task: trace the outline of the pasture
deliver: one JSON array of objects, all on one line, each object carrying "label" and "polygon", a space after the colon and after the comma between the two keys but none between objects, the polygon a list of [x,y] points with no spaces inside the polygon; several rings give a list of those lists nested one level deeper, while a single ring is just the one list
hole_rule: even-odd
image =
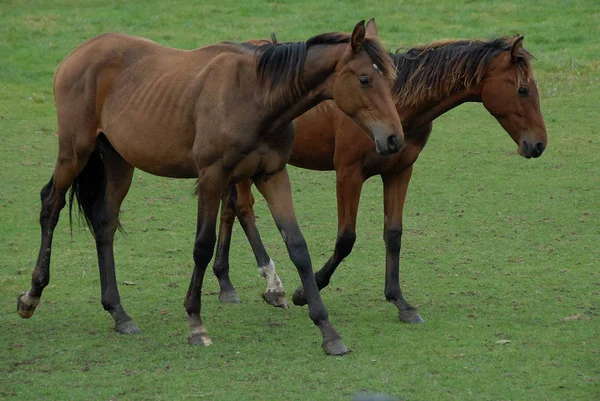
[{"label": "pasture", "polygon": [[[82,1],[0,1],[0,398],[10,400],[98,399],[103,400],[348,400],[359,390],[388,393],[405,400],[588,400],[600,397],[600,325],[598,320],[600,292],[600,139],[597,126],[600,116],[600,7],[592,0],[512,2],[437,0],[335,2],[330,0],[305,2],[284,1],[161,2],[152,0],[143,3]],[[72,236],[65,208],[55,234],[50,283],[33,318],[23,321],[15,312],[17,294],[28,288],[39,245],[39,190],[49,180],[56,158],[56,118],[52,90],[53,71],[64,56],[85,40],[103,32],[120,32],[143,36],[169,46],[189,49],[224,40],[263,38],[275,31],[280,40],[298,41],[326,31],[350,31],[357,21],[376,16],[380,37],[390,50],[445,38],[464,38],[524,34],[524,46],[538,59],[533,63],[541,94],[541,105],[548,131],[548,147],[542,158],[527,160],[517,155],[515,144],[481,104],[465,104],[437,119],[429,143],[417,161],[405,208],[401,276],[405,297],[418,308],[425,325],[402,324],[383,296],[384,258],[381,180],[374,178],[365,183],[359,211],[356,246],[322,294],[332,322],[352,352],[344,357],[327,357],[321,351],[319,332],[307,316],[307,308],[274,309],[260,298],[265,283],[257,274],[254,257],[239,225],[235,225],[231,256],[231,275],[242,301],[241,305],[219,305],[217,282],[208,270],[204,287],[203,317],[214,344],[208,348],[187,346],[188,323],[182,303],[193,267],[192,253],[196,213],[193,181],[159,178],[137,171],[120,218],[127,234],[118,234],[114,245],[122,302],[144,333],[128,337],[113,333],[113,319],[101,308],[95,246],[88,229],[74,221]],[[295,207],[316,270],[330,257],[336,236],[335,175],[331,172],[314,172],[289,167]],[[255,191],[259,230],[290,296],[300,281],[262,198]]]}]

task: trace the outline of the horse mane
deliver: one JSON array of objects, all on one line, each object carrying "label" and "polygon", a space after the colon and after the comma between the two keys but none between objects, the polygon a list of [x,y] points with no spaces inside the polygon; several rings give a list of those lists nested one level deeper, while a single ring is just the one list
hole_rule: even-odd
[{"label": "horse mane", "polygon": [[[397,70],[397,78],[393,86],[393,92],[401,106],[407,107],[417,104],[426,98],[440,99],[457,90],[477,85],[483,78],[487,68],[491,61],[502,52],[511,50],[515,38],[507,36],[485,41],[475,39],[469,40],[443,40],[412,48],[403,53],[398,50],[391,55]],[[531,79],[533,74],[531,67],[531,61],[534,57],[522,47],[518,58],[517,73],[517,87]]]},{"label": "horse mane", "polygon": [[[306,90],[303,79],[303,72],[308,50],[312,47],[320,45],[333,45],[351,42],[351,34],[334,32],[321,34],[313,37],[304,42],[278,42],[272,33],[272,43],[268,42],[256,47],[255,54],[255,60],[256,72],[259,84],[267,93],[266,100],[267,102],[276,98],[286,97],[296,99],[302,96]],[[373,62],[390,81],[394,83],[396,76],[396,69],[388,53],[377,38],[365,38],[362,47],[367,53]]]}]

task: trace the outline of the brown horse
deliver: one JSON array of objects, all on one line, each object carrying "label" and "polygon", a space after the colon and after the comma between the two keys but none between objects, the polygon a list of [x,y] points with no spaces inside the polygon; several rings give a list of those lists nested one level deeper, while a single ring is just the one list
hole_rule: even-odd
[{"label": "brown horse", "polygon": [[30,288],[18,297],[17,312],[26,319],[32,316],[48,281],[52,238],[68,189],[72,187],[71,200],[76,197],[96,242],[101,282],[101,303],[114,319],[116,332],[133,333],[140,331],[121,305],[115,275],[113,241],[120,205],[127,193],[136,167],[155,175],[180,178],[197,178],[198,208],[197,230],[193,253],[195,267],[184,303],[190,324],[189,343],[196,346],[212,344],[201,320],[201,291],[205,270],[213,255],[216,223],[221,198],[227,199],[229,188],[242,179],[252,178],[267,201],[306,291],[310,317],[323,333],[323,350],[330,354],[343,354],[348,351],[330,322],[316,284],[307,247],[293,212],[289,180],[284,167],[290,155],[294,136],[292,120],[323,100],[334,99],[337,106],[367,130],[380,154],[397,153],[403,141],[402,127],[394,106],[391,89],[396,70],[389,55],[361,20],[351,34],[337,33],[321,34],[303,42],[259,46],[226,42],[189,51],[167,48],[146,39],[118,34],[105,34],[84,43],[64,59],[55,73],[54,88],[58,120],[59,152],[52,180],[41,190],[41,245]]},{"label": "brown horse", "polygon": [[[398,154],[385,158],[377,155],[361,133],[361,129],[330,103],[326,103],[296,119],[296,138],[289,163],[295,166],[315,170],[335,170],[337,179],[338,233],[333,255],[316,275],[317,286],[321,289],[327,286],[337,266],[351,252],[356,238],[355,229],[358,205],[363,182],[371,176],[380,175],[384,185],[384,238],[386,249],[385,297],[398,308],[401,321],[413,323],[423,322],[417,310],[403,298],[399,280],[399,262],[402,232],[402,211],[413,166],[430,135],[433,121],[442,114],[465,102],[480,102],[498,121],[518,145],[518,153],[527,158],[538,157],[543,153],[547,142],[545,124],[540,110],[538,90],[530,62],[533,57],[522,47],[523,37],[518,35],[489,41],[469,40],[447,40],[413,48],[404,53],[393,54],[398,76],[394,89],[397,111],[402,121],[405,135],[405,144]],[[231,204],[225,204],[222,211],[220,235],[214,269],[221,287],[221,301],[226,302],[240,302],[229,279],[228,249],[232,226],[236,214],[252,246],[262,275],[267,278],[267,290],[264,297],[272,305],[286,307],[285,291],[275,271],[274,264],[266,252],[256,228],[251,189],[252,182],[248,180],[238,184],[237,209],[226,208]],[[306,289],[299,287],[292,298],[296,305],[306,305]]]}]

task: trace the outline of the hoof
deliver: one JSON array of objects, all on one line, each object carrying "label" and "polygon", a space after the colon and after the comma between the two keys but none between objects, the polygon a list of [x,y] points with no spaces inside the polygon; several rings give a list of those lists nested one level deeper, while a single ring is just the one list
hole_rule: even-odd
[{"label": "hoof", "polygon": [[289,306],[285,297],[285,292],[266,291],[268,292],[263,293],[263,297],[265,301],[269,304],[273,306],[278,307],[285,309],[289,309]]},{"label": "hoof", "polygon": [[295,306],[303,306],[307,304],[307,301],[304,295],[303,288],[299,287],[295,292],[293,295],[292,300]]},{"label": "hoof", "polygon": [[322,347],[326,354],[330,355],[339,356],[344,355],[350,352],[350,351],[344,344],[340,338],[337,339],[323,342]]},{"label": "hoof", "polygon": [[241,301],[238,295],[235,290],[230,290],[232,291],[227,291],[219,293],[219,301],[222,303],[238,304],[242,302]]},{"label": "hoof", "polygon": [[39,299],[30,299],[28,295],[27,296],[27,291],[23,291],[19,296],[17,300],[17,311],[19,315],[23,318],[28,318],[32,317],[39,303]]},{"label": "hoof", "polygon": [[127,321],[116,324],[114,330],[119,333],[122,334],[136,334],[141,333],[141,331],[133,321],[129,320]]},{"label": "hoof", "polygon": [[399,316],[400,320],[406,323],[416,324],[420,324],[425,323],[424,321],[419,314],[417,310],[413,308],[408,310],[399,311]]},{"label": "hoof", "polygon": [[188,344],[194,346],[207,346],[212,345],[212,342],[209,337],[208,334],[204,333],[191,333],[188,337]]}]

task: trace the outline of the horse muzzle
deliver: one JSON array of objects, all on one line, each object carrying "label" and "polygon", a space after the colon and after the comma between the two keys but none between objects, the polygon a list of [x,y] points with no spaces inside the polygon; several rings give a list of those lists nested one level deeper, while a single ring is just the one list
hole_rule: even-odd
[{"label": "horse muzzle", "polygon": [[521,142],[519,149],[519,154],[524,157],[529,159],[530,158],[536,158],[540,157],[543,153],[546,147],[546,143],[543,141],[538,141],[534,143],[526,139]]},{"label": "horse muzzle", "polygon": [[404,142],[404,135],[401,125],[399,132],[393,127],[385,127],[379,124],[363,124],[360,120],[356,119],[354,120],[371,136],[375,143],[376,152],[380,155],[387,155],[399,152]]},{"label": "horse muzzle", "polygon": [[384,140],[375,139],[375,145],[377,153],[381,155],[387,155],[397,153],[400,149],[402,145],[398,138],[398,136],[394,134],[388,136]]}]

